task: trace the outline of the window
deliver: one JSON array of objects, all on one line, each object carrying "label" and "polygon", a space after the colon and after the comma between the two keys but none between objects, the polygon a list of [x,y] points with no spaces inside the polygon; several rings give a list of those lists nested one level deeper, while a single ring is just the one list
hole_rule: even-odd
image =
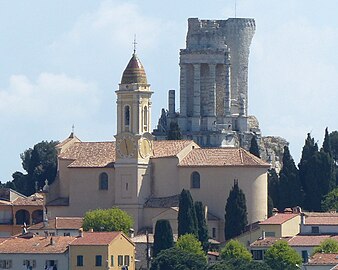
[{"label": "window", "polygon": [[200,174],[198,172],[194,171],[191,175],[191,188],[198,188],[199,190],[200,186]]},{"label": "window", "polygon": [[70,233],[64,233],[64,236],[70,236]]},{"label": "window", "polygon": [[147,106],[145,106],[143,112],[143,125],[144,131],[147,131],[148,121],[148,111]]},{"label": "window", "polygon": [[12,260],[0,260],[0,269],[8,269],[12,268]]},{"label": "window", "polygon": [[251,253],[252,251],[253,259],[256,260],[263,260],[263,251],[261,250],[252,250]]},{"label": "window", "polygon": [[115,256],[111,255],[111,265],[113,268],[114,264],[114,257]]},{"label": "window", "polygon": [[212,228],[212,238],[216,238],[216,228]]},{"label": "window", "polygon": [[307,263],[308,261],[308,259],[309,255],[307,250],[302,250],[302,261],[303,263]]},{"label": "window", "polygon": [[319,227],[318,226],[314,226],[312,227],[311,228],[311,232],[314,234],[319,234]]},{"label": "window", "polygon": [[48,268],[55,265],[56,267],[57,265],[57,261],[55,260],[46,260],[45,265],[45,269],[50,269]]},{"label": "window", "polygon": [[100,255],[96,255],[95,258],[95,266],[102,266],[102,256]]},{"label": "window", "polygon": [[125,131],[129,131],[130,119],[130,108],[128,105],[124,107],[124,121]]},{"label": "window", "polygon": [[108,177],[107,173],[103,172],[105,173],[101,173],[99,177],[99,189],[102,190],[108,190]]},{"label": "window", "polygon": [[275,232],[265,232],[265,236],[268,237],[275,237]]},{"label": "window", "polygon": [[122,255],[118,255],[118,266],[122,266],[123,264],[123,256]]},{"label": "window", "polygon": [[78,255],[77,258],[77,264],[75,265],[79,266],[83,266],[83,255]]},{"label": "window", "polygon": [[125,255],[124,258],[124,264],[125,266],[129,266],[130,264],[130,259],[129,255]]}]

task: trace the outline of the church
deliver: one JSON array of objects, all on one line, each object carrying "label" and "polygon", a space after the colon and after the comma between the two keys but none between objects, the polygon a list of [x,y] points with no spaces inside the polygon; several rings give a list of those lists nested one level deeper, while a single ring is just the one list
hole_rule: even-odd
[{"label": "church", "polygon": [[[108,142],[83,142],[73,133],[58,145],[58,166],[56,180],[50,185],[46,204],[49,217],[64,216],[83,216],[87,210],[102,208],[118,207],[129,213],[134,219],[134,229],[136,233],[146,229],[152,229],[158,219],[168,219],[172,225],[173,231],[177,233],[177,218],[179,195],[182,189],[189,189],[194,201],[200,201],[205,205],[210,237],[220,241],[224,240],[224,211],[227,198],[234,182],[238,182],[246,197],[249,224],[267,218],[267,171],[271,166],[237,145],[218,147],[202,147],[192,139],[186,138],[182,140],[168,140],[154,136],[151,130],[151,97],[153,93],[147,80],[145,70],[135,50],[124,71],[117,92],[117,112],[115,140]],[[185,105],[188,110],[191,103],[196,111],[196,97],[186,94]],[[196,128],[200,123],[195,116],[191,125]],[[212,112],[218,108],[209,106]],[[205,123],[211,123],[215,118],[210,119]],[[224,108],[230,113],[229,107]],[[243,104],[241,111],[245,112]],[[217,94],[214,88],[213,95]],[[194,98],[190,103],[189,98]]]}]

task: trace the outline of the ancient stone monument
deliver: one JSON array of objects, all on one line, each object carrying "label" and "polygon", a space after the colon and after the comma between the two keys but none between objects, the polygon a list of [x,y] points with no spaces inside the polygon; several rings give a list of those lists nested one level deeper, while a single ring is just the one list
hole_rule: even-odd
[{"label": "ancient stone monument", "polygon": [[163,110],[158,125],[153,134],[159,139],[165,139],[171,122],[178,122],[183,138],[192,139],[200,145],[206,147],[234,147],[241,146],[248,149],[252,135],[256,136],[260,142],[263,154],[265,160],[273,159],[265,148],[257,119],[253,116],[248,116],[248,68],[250,45],[256,28],[254,19],[244,18],[230,18],[226,20],[201,20],[197,18],[189,18],[188,23],[188,30],[186,40],[186,48],[180,50],[180,107],[176,112],[175,95],[175,90],[169,90],[169,107],[167,111]]}]

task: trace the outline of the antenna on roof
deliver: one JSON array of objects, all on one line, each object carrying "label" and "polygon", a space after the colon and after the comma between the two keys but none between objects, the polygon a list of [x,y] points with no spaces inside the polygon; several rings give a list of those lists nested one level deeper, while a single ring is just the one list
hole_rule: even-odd
[{"label": "antenna on roof", "polygon": [[136,53],[136,44],[137,46],[136,38],[136,34],[134,34],[133,48],[134,54]]}]

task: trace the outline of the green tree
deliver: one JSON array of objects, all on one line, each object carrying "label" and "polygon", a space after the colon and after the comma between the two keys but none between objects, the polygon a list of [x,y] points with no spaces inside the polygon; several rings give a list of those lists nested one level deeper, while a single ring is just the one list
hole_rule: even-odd
[{"label": "green tree", "polygon": [[[303,194],[302,192],[300,179],[298,170],[291,155],[290,154],[288,146],[284,146],[284,150],[282,162],[283,164],[282,168],[280,172],[279,181],[279,210],[283,210],[287,207],[293,207],[302,205],[302,200]],[[292,190],[292,192],[288,191]]]},{"label": "green tree", "polygon": [[133,221],[131,216],[130,216],[124,211],[118,208],[113,207],[109,209],[101,209],[93,210],[86,212],[84,218],[83,227],[85,231],[92,229],[95,231],[122,231],[126,234],[128,234],[131,227],[132,229]]},{"label": "green tree", "polygon": [[22,164],[23,168],[28,174],[25,174],[18,172],[13,173],[13,182],[16,188],[16,190],[25,195],[29,196],[35,192],[36,181],[38,188],[42,188],[46,179],[47,179],[50,185],[55,180],[57,167],[57,154],[56,145],[59,143],[56,141],[43,141],[26,150],[20,156],[22,160]]},{"label": "green tree", "polygon": [[273,168],[268,170],[268,196],[271,197],[271,198],[273,202],[273,207],[279,208],[279,177],[275,169]]},{"label": "green tree", "polygon": [[318,253],[338,253],[338,241],[334,239],[327,239],[322,242],[321,243],[319,246],[314,248],[313,253],[313,254]]},{"label": "green tree", "polygon": [[180,140],[182,139],[182,135],[178,124],[176,121],[171,121],[170,124],[169,129],[167,133],[167,140]]},{"label": "green tree", "polygon": [[330,138],[328,130],[328,128],[326,128],[325,131],[324,139],[322,149],[323,152],[327,153],[331,156],[332,156],[331,145]]},{"label": "green tree", "polygon": [[243,192],[239,187],[236,181],[233,187],[229,194],[225,208],[225,235],[226,239],[230,239],[239,235],[244,232],[245,227],[248,223],[247,218],[247,211],[245,194]]},{"label": "green tree", "polygon": [[334,131],[329,134],[331,146],[332,155],[336,163],[337,161],[338,163],[338,131]]},{"label": "green tree", "polygon": [[155,229],[154,239],[153,250],[153,256],[155,257],[163,250],[173,247],[174,245],[173,235],[171,226],[168,220],[159,220],[156,222]]},{"label": "green tree", "polygon": [[204,208],[202,202],[198,201],[194,203],[196,215],[198,228],[198,240],[202,243],[203,249],[206,253],[207,252],[209,247],[208,236],[208,229],[205,214]]},{"label": "green tree", "polygon": [[250,261],[233,258],[233,259],[226,261],[222,261],[224,260],[215,263],[208,266],[207,270],[249,270],[247,269],[254,270],[273,270],[264,262]]},{"label": "green tree", "polygon": [[186,235],[181,235],[178,239],[175,246],[177,249],[181,250],[197,255],[201,255],[205,256],[205,254],[203,250],[201,242],[197,239],[195,235],[191,234],[184,234]]},{"label": "green tree", "polygon": [[321,207],[323,211],[338,211],[338,187],[334,189],[325,196],[323,201],[322,202]]},{"label": "green tree", "polygon": [[253,136],[251,140],[249,151],[252,154],[259,158],[260,158],[260,152],[259,147],[258,145],[256,136]]},{"label": "green tree", "polygon": [[264,257],[265,261],[272,269],[277,270],[294,270],[298,269],[302,262],[302,259],[300,255],[293,249],[289,246],[287,242],[283,240],[279,240],[269,248],[266,252]]},{"label": "green tree", "polygon": [[269,195],[268,197],[268,217],[271,217],[273,215],[273,211],[274,205],[273,201]]},{"label": "green tree", "polygon": [[199,255],[185,251],[185,250],[178,249],[174,247],[174,248],[167,249],[160,252],[157,257],[153,260],[151,266],[151,270],[198,270],[205,269],[206,263],[205,255]]},{"label": "green tree", "polygon": [[190,233],[196,235],[194,236],[198,236],[198,232],[196,215],[195,208],[193,202],[193,200],[189,191],[190,190],[187,190],[183,189],[180,195],[179,202],[178,223],[178,236],[180,237],[181,235],[188,234]]},{"label": "green tree", "polygon": [[222,249],[220,253],[221,259],[226,261],[230,260],[234,258],[247,261],[251,261],[252,259],[252,254],[247,250],[243,244],[236,240],[230,240],[230,242],[229,240],[223,249]]}]

